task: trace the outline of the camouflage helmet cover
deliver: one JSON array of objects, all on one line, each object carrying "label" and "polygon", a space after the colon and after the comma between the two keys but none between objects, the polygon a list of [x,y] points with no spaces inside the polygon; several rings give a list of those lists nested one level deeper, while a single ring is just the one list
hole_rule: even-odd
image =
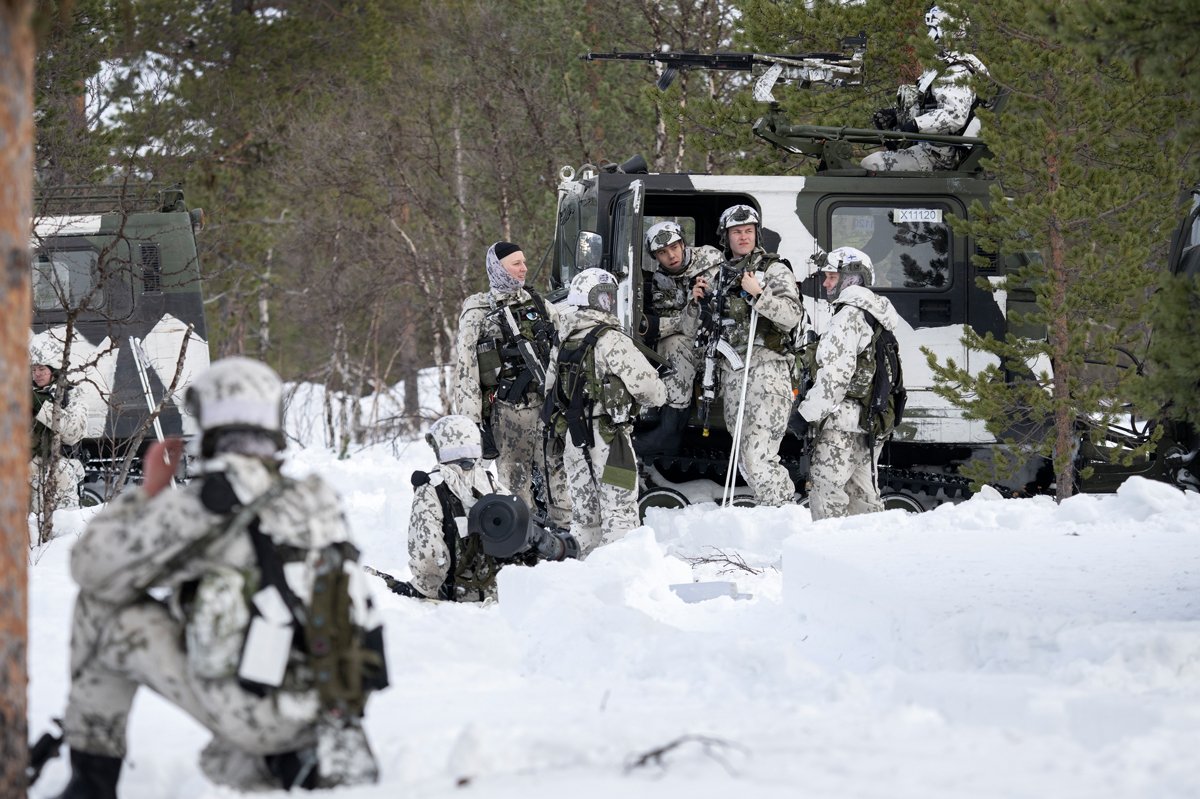
[{"label": "camouflage helmet cover", "polygon": [[223,429],[253,429],[268,433],[281,449],[284,444],[282,429],[283,425],[282,383],[276,372],[264,363],[245,357],[236,356],[219,360],[197,378],[187,390],[185,400],[186,409],[196,417],[200,429],[205,432]]},{"label": "camouflage helmet cover", "polygon": [[609,272],[598,268],[590,268],[582,271],[572,279],[566,302],[573,306],[590,308],[614,315],[616,309],[617,281]]},{"label": "camouflage helmet cover", "polygon": [[652,256],[658,251],[676,242],[683,242],[683,230],[675,221],[664,221],[651,226],[647,232],[645,238],[647,252]]},{"label": "camouflage helmet cover", "polygon": [[743,204],[728,207],[720,216],[718,227],[719,234],[724,237],[728,228],[749,224],[760,225],[760,218],[758,212],[751,206]]},{"label": "camouflage helmet cover", "polygon": [[439,463],[443,464],[464,459],[478,459],[482,457],[481,433],[479,428],[469,417],[462,415],[448,415],[437,420],[426,435],[426,441],[433,449]]}]

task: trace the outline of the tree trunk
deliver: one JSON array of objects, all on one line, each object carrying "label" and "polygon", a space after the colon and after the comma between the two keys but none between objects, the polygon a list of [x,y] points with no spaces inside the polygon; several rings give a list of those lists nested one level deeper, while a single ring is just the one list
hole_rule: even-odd
[{"label": "tree trunk", "polygon": [[15,799],[26,796],[27,730],[27,595],[30,401],[27,345],[31,318],[29,231],[32,208],[33,156],[33,71],[34,49],[31,21],[33,5],[29,0],[0,0],[0,257],[4,272],[0,309],[0,394],[16,402],[5,402],[0,414],[0,752],[0,799]]},{"label": "tree trunk", "polygon": [[[1053,453],[1056,487],[1056,501],[1060,502],[1074,494],[1075,464],[1075,419],[1070,396],[1071,372],[1069,326],[1066,298],[1068,281],[1066,257],[1066,246],[1059,217],[1053,216],[1048,220],[1051,287],[1049,331],[1051,338],[1051,363],[1053,371],[1052,387],[1055,443]],[[1060,189],[1058,156],[1048,153],[1047,160],[1049,175],[1049,196],[1054,196]]]}]

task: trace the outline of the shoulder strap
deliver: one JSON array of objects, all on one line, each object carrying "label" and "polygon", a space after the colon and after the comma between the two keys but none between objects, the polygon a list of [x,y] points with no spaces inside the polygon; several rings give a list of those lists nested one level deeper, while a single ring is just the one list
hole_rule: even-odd
[{"label": "shoulder strap", "polygon": [[442,527],[444,542],[448,550],[449,567],[446,578],[439,591],[439,598],[453,601],[456,597],[456,577],[458,566],[458,527],[455,521],[456,516],[461,515],[463,511],[461,502],[455,497],[446,483],[442,481],[434,487],[442,510]]}]

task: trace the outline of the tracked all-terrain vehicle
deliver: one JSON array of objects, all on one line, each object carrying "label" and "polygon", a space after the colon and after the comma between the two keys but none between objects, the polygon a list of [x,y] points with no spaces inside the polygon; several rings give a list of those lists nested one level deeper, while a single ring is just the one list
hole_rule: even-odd
[{"label": "tracked all-terrain vehicle", "polygon": [[[885,505],[915,511],[967,498],[973,490],[960,468],[974,459],[991,459],[1000,443],[981,420],[968,419],[964,411],[934,393],[934,381],[922,348],[978,372],[997,362],[992,355],[965,348],[965,329],[1002,338],[1010,331],[1009,311],[1033,311],[1033,292],[1012,286],[997,292],[980,287],[980,282],[999,282],[1006,274],[1006,259],[983,258],[977,242],[949,226],[950,217],[971,218],[973,202],[988,206],[993,179],[982,167],[986,145],[978,138],[788,124],[774,105],[754,126],[757,136],[780,148],[821,159],[812,176],[649,174],[640,156],[620,165],[563,167],[558,188],[558,215],[553,247],[551,287],[563,286],[580,270],[599,265],[619,278],[618,317],[631,336],[640,329],[648,292],[647,279],[657,267],[643,246],[643,235],[653,224],[668,220],[679,223],[693,245],[719,245],[718,221],[721,211],[739,203],[754,206],[762,218],[761,246],[786,258],[796,272],[806,312],[819,336],[828,326],[831,312],[807,266],[814,253],[848,245],[868,253],[875,265],[875,292],[891,300],[902,321],[898,335],[909,397],[904,419],[883,451],[878,478]],[[703,437],[694,412],[679,453],[647,463],[641,506],[675,506],[721,498],[732,442],[725,430]],[[959,149],[958,167],[942,172],[867,172],[851,156],[851,144],[908,145],[918,139]],[[1017,495],[1051,491],[1055,470],[1038,458],[999,488]],[[1129,465],[1105,464],[1094,476],[1094,489],[1110,489],[1130,474],[1165,477],[1163,457]],[[810,461],[804,443],[788,434],[780,453],[801,498],[806,494]],[[750,489],[740,484],[736,504],[754,504]],[[1044,329],[1011,330],[1021,336],[1044,337]],[[1130,444],[1146,432],[1134,430]]]},{"label": "tracked all-terrain vehicle", "polygon": [[87,411],[87,430],[78,452],[70,453],[83,462],[86,475],[81,491],[84,504],[102,501],[115,493],[119,476],[137,479],[137,452],[156,435],[189,436],[195,432],[194,420],[183,410],[182,393],[196,375],[208,367],[210,360],[195,233],[202,225],[202,212],[186,208],[182,190],[126,186],[64,187],[41,190],[36,198],[33,237],[33,342],[44,352],[54,353],[67,373],[74,401],[83,403]]}]

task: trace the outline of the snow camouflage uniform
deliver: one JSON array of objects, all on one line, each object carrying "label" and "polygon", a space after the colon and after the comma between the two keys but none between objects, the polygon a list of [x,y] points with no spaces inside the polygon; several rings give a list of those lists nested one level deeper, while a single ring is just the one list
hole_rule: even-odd
[{"label": "snow camouflage uniform", "polygon": [[[898,87],[895,113],[898,128],[936,134],[979,136],[980,122],[973,112],[978,97],[970,84],[973,74],[987,74],[986,68],[973,54],[944,52],[938,55],[939,65],[923,73],[916,85],[906,84]],[[926,171],[955,169],[960,158],[959,150],[954,146],[918,142],[912,146],[894,151],[881,150],[868,155],[860,161],[863,168],[874,171]]]},{"label": "snow camouflage uniform", "polygon": [[[356,552],[336,493],[315,474],[301,481],[281,480],[274,459],[222,451],[204,463],[204,476],[177,490],[163,490],[151,498],[143,487],[128,489],[94,517],[71,551],[71,573],[80,588],[74,611],[71,644],[71,686],[62,730],[72,750],[73,778],[65,796],[74,796],[75,781],[94,779],[94,770],[84,764],[125,757],[127,719],[138,687],[147,686],[209,728],[214,737],[201,755],[201,768],[212,781],[244,790],[278,788],[297,776],[296,765],[317,759],[304,787],[373,781],[378,771],[352,703],[339,721],[324,706],[313,661],[291,648],[281,687],[251,686],[238,681],[238,662],[247,631],[247,581],[265,578],[252,535],[265,534],[275,546],[281,579],[298,594],[310,596],[322,561],[313,561],[314,547],[333,545]],[[348,580],[349,614],[356,625],[379,636],[379,668],[383,670],[381,628],[364,578],[351,558],[341,564]],[[234,523],[228,513],[209,509],[232,501]],[[150,596],[149,589],[170,594],[166,602]],[[311,626],[303,634],[314,640]]]},{"label": "snow camouflage uniform", "polygon": [[[526,370],[519,354],[502,352],[503,337],[499,324],[488,316],[492,311],[506,306],[510,308],[523,336],[531,341],[535,336],[534,325],[549,323],[553,330],[561,329],[561,317],[554,305],[543,301],[524,288],[507,291],[499,289],[489,262],[490,291],[473,294],[465,300],[460,314],[452,405],[456,412],[479,424],[489,419],[498,456],[495,461],[498,481],[524,500],[529,509],[535,507],[532,485],[532,466],[543,459],[543,436],[538,414],[545,396],[532,381],[517,397],[505,389]],[[556,525],[566,526],[570,517],[570,499],[563,476],[560,452],[552,450],[546,453],[549,463],[544,476],[548,483],[549,517]],[[488,260],[495,261],[494,249],[489,249]],[[497,260],[494,268],[503,270]]]},{"label": "snow camouflage uniform", "polygon": [[873,472],[883,445],[879,443],[873,453],[868,452],[868,437],[861,420],[863,406],[859,400],[847,395],[870,389],[874,363],[872,357],[870,369],[859,363],[859,356],[870,348],[873,331],[863,311],[870,313],[883,327],[895,333],[899,324],[899,316],[890,301],[863,286],[846,286],[833,302],[836,309],[829,329],[821,338],[816,351],[817,371],[815,383],[799,407],[800,414],[818,429],[811,462],[810,506],[813,520],[884,510]]},{"label": "snow camouflage uniform", "polygon": [[672,368],[673,372],[662,378],[667,391],[666,406],[686,409],[692,401],[698,359],[694,338],[685,329],[683,314],[691,294],[691,287],[696,277],[702,275],[712,278],[725,260],[720,250],[707,245],[685,248],[684,268],[679,274],[671,274],[659,265],[648,278],[648,311],[658,317],[658,338],[654,348]]},{"label": "snow camouflage uniform", "polygon": [[[805,319],[795,277],[790,266],[776,255],[756,247],[736,264],[738,269],[755,273],[763,287],[762,293],[753,301],[743,296],[738,284],[732,288],[726,306],[726,317],[735,319],[735,324],[727,329],[729,343],[743,356],[747,349],[751,309],[756,306],[759,314],[744,409],[739,468],[753,490],[760,505],[780,506],[793,500],[796,488],[778,455],[793,403],[792,374],[794,359],[790,349],[792,331]],[[735,430],[743,372],[721,357],[719,390],[723,405],[723,417],[730,434]],[[689,303],[685,319],[694,341],[699,327],[699,305]]]},{"label": "snow camouflage uniform", "polygon": [[[560,360],[582,344],[589,333],[599,326],[611,326],[596,337],[590,356],[584,356],[579,376],[587,380],[587,398],[591,403],[590,446],[580,447],[567,428],[567,421],[560,407],[554,416],[555,432],[565,441],[564,460],[572,498],[571,532],[579,546],[581,558],[601,544],[617,540],[640,525],[637,502],[638,482],[636,472],[624,478],[609,469],[609,482],[604,478],[613,448],[632,456],[631,427],[636,410],[633,403],[649,406],[659,406],[666,400],[666,388],[649,362],[632,339],[616,327],[617,321],[613,313],[593,307],[580,307],[574,314],[568,314],[561,346],[556,350],[552,368],[560,387],[564,384]],[[587,269],[573,279],[568,303],[577,302],[576,291],[597,269]],[[615,281],[604,272],[611,283],[615,299]]]},{"label": "snow camouflage uniform", "polygon": [[41,388],[32,383],[32,403],[30,485],[30,513],[41,514],[45,492],[49,487],[51,508],[73,508],[79,505],[78,485],[84,476],[83,465],[64,450],[80,442],[86,432],[87,418],[86,410],[82,403],[74,401],[72,386],[65,386],[61,405],[54,401],[62,358],[43,348],[30,347],[30,366],[42,365],[50,367],[52,375],[51,383]]},{"label": "snow camouflage uniform", "polygon": [[[427,598],[446,598],[447,578],[453,577],[456,601],[479,601],[496,598],[495,577],[500,565],[481,551],[466,534],[467,514],[479,498],[490,493],[506,493],[482,465],[479,428],[466,416],[446,416],[436,422],[427,437],[438,457],[440,467],[428,473],[416,472],[413,477],[414,493],[408,536],[408,546],[412,586]],[[452,515],[448,520],[439,491],[443,484],[451,495]],[[447,541],[451,524],[454,528],[455,551],[451,553]],[[456,572],[451,575],[452,563]]]}]

